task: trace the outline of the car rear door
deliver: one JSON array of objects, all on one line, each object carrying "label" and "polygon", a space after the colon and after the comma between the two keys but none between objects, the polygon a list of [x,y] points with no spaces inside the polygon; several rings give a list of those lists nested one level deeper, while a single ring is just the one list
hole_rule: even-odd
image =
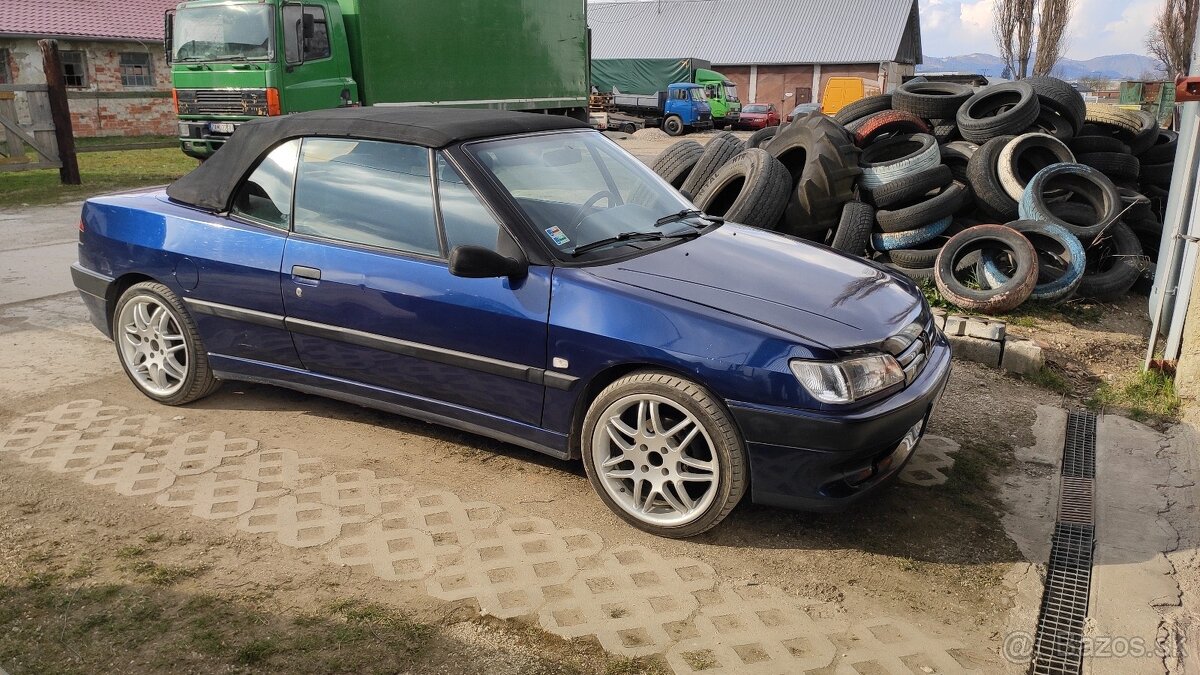
[{"label": "car rear door", "polygon": [[544,389],[539,376],[545,366],[550,287],[549,269],[533,268],[525,279],[469,279],[452,276],[448,270],[447,250],[461,243],[496,247],[498,238],[506,235],[496,219],[449,163],[422,147],[387,142],[311,138],[304,141],[297,179],[292,233],[286,245],[282,271],[287,323],[305,368],[316,373],[480,411],[534,425],[540,424]]}]

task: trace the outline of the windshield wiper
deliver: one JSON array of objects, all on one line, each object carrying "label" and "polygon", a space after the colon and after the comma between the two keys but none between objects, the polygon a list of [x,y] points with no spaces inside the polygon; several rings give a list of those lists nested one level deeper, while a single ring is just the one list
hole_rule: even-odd
[{"label": "windshield wiper", "polygon": [[688,218],[701,218],[717,224],[724,223],[724,219],[719,217],[706,215],[701,211],[693,209],[685,209],[678,212],[659,218],[654,223],[655,227],[660,227],[664,225],[684,220]]},{"label": "windshield wiper", "polygon": [[699,237],[701,232],[690,230],[668,234],[649,232],[637,232],[633,231],[620,233],[614,236],[602,239],[572,249],[571,255],[575,257],[596,249],[620,243],[635,241],[652,241],[668,239]]}]

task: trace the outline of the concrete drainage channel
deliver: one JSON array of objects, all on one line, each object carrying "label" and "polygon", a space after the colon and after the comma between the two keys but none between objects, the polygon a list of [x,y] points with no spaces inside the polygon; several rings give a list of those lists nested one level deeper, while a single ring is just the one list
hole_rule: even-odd
[{"label": "concrete drainage channel", "polygon": [[1060,502],[1034,641],[1030,671],[1038,675],[1079,674],[1082,669],[1084,628],[1088,610],[1095,539],[1094,504],[1096,417],[1091,412],[1071,411],[1068,417],[1062,467]]}]

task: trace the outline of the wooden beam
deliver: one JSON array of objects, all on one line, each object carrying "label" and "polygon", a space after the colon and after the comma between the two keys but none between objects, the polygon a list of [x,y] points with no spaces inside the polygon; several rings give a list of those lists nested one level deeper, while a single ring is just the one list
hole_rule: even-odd
[{"label": "wooden beam", "polygon": [[60,183],[78,186],[81,182],[74,142],[72,124],[57,40],[45,39],[37,41],[43,56],[43,69],[48,90],[48,95],[61,164],[60,171]]}]

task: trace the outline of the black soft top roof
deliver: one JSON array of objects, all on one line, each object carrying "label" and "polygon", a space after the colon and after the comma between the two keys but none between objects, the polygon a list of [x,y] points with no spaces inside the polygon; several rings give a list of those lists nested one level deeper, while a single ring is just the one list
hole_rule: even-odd
[{"label": "black soft top roof", "polygon": [[285,140],[306,136],[343,137],[400,142],[434,148],[441,148],[456,142],[514,134],[552,130],[589,128],[582,122],[566,116],[490,110],[432,107],[362,107],[323,110],[255,120],[242,124],[220,150],[198,167],[167,187],[167,194],[173,200],[213,212],[227,211],[233,192],[246,172],[268,151]]}]

